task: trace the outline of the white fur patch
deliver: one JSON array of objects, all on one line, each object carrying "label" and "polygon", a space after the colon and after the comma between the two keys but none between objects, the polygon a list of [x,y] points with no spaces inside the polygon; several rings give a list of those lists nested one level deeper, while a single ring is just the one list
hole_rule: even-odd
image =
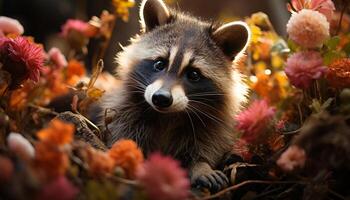
[{"label": "white fur patch", "polygon": [[176,55],[178,51],[178,47],[176,46],[174,47],[172,47],[170,51],[169,61],[168,70],[169,72],[174,61]]},{"label": "white fur patch", "polygon": [[189,101],[183,89],[180,85],[176,85],[172,88],[171,92],[173,99],[173,103],[170,108],[171,111],[174,112],[181,111],[185,110],[187,106]]},{"label": "white fur patch", "polygon": [[144,94],[145,100],[153,107],[155,107],[152,101],[152,98],[153,94],[161,88],[163,84],[163,81],[161,80],[157,80],[151,84],[147,86]]},{"label": "white fur patch", "polygon": [[180,68],[179,67],[178,74],[182,74],[181,73],[189,63],[193,55],[193,52],[191,51],[186,51],[183,56],[183,57]]}]

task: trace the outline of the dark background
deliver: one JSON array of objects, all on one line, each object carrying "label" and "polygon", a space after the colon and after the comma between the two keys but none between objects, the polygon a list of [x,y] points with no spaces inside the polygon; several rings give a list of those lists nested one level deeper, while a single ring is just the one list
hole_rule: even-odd
[{"label": "dark background", "polygon": [[[76,18],[88,21],[91,17],[95,15],[99,16],[102,10],[105,9],[112,11],[111,0],[0,0],[0,15],[14,18],[20,21],[25,30],[25,35],[34,36],[36,42],[43,43],[47,50],[54,46],[60,47],[63,51],[66,47],[63,40],[58,35],[61,29],[61,25],[69,18]],[[171,6],[181,10],[191,13],[204,19],[226,20],[229,19],[241,19],[253,13],[260,11],[264,12],[268,14],[278,33],[285,35],[285,25],[289,17],[286,7],[287,0],[176,0],[172,0]],[[136,0],[136,6],[131,8],[129,22],[124,22],[118,19],[113,35],[112,40],[105,56],[105,67],[109,70],[113,69],[115,55],[120,49],[118,44],[127,45],[129,38],[139,32],[138,13],[139,5],[141,0]],[[94,47],[90,45],[90,49]]]}]

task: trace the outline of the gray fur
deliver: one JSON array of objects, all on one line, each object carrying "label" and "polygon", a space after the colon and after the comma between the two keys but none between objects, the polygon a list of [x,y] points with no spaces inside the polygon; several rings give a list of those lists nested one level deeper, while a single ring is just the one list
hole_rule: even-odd
[{"label": "gray fur", "polygon": [[[230,151],[236,136],[234,135],[232,118],[239,108],[246,95],[246,88],[241,79],[241,75],[232,64],[230,59],[217,44],[212,35],[215,29],[211,24],[188,15],[170,10],[170,17],[166,24],[157,27],[133,39],[131,44],[118,54],[118,63],[117,74],[122,83],[119,87],[104,97],[102,101],[102,109],[114,109],[117,113],[113,116],[113,121],[107,126],[112,134],[108,142],[109,146],[119,139],[125,138],[135,140],[146,155],[158,151],[172,156],[181,161],[182,165],[190,169],[195,169],[199,172],[190,171],[193,180],[205,173],[209,173],[210,169],[215,169],[224,154]],[[175,46],[179,48],[171,70],[179,70],[183,53],[188,50],[192,51],[194,65],[203,70],[203,74],[212,80],[223,95],[223,103],[215,105],[215,109],[204,106],[197,106],[201,110],[194,114],[190,115],[186,112],[178,113],[159,113],[154,110],[142,100],[133,98],[128,88],[130,83],[130,75],[135,69],[136,65],[145,59],[154,59],[169,54],[170,49]],[[195,165],[199,163],[209,164],[208,169],[198,170]],[[145,89],[148,83],[143,83],[141,87]]]}]

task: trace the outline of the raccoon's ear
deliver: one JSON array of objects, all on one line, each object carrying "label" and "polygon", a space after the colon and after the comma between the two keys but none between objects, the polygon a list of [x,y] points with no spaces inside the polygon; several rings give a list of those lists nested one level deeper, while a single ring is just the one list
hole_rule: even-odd
[{"label": "raccoon's ear", "polygon": [[170,18],[170,13],[167,7],[163,1],[161,0],[143,0],[141,4],[140,11],[140,20],[143,31],[145,32],[149,31],[158,26],[163,25],[169,22]]},{"label": "raccoon's ear", "polygon": [[223,25],[216,29],[212,34],[213,39],[222,50],[226,56],[233,60],[237,54],[238,54],[246,49],[250,40],[250,30],[247,24],[243,22],[238,21],[236,22],[231,22]]}]

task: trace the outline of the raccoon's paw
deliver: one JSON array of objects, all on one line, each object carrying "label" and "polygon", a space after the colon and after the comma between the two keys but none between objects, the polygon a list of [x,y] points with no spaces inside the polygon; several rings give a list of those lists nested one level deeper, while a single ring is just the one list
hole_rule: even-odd
[{"label": "raccoon's paw", "polygon": [[211,193],[214,193],[219,191],[229,186],[229,181],[226,175],[221,171],[217,170],[213,170],[213,171],[207,174],[199,176],[195,181],[194,183],[195,187],[200,188],[204,187],[205,188],[209,189]]}]

